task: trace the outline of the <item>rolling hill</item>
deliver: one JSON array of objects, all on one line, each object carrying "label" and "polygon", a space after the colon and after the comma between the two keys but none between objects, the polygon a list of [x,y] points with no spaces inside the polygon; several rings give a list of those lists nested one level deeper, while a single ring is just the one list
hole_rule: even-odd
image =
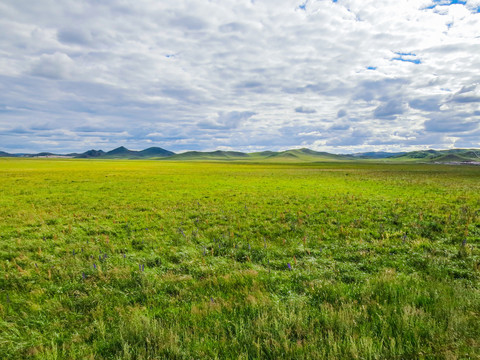
[{"label": "rolling hill", "polygon": [[218,151],[208,152],[190,151],[173,155],[168,158],[168,160],[219,160],[223,161],[228,160],[240,160],[238,159],[244,160],[249,158],[249,154],[241,152],[216,150]]},{"label": "rolling hill", "polygon": [[168,157],[174,155],[174,153],[170,151],[157,147],[151,147],[140,151],[130,150],[122,146],[107,152],[100,156],[100,158],[121,159],[149,158],[159,158]]},{"label": "rolling hill", "polygon": [[458,162],[462,163],[469,162],[473,163],[480,162],[480,151],[473,149],[450,149],[448,150],[425,150],[409,152],[403,154],[390,157],[389,159],[396,161],[421,162],[444,163],[454,163]]},{"label": "rolling hill", "polygon": [[436,163],[465,163],[480,164],[480,150],[474,149],[424,150],[394,153],[384,152],[370,152],[351,154],[335,154],[311,150],[307,148],[293,149],[282,151],[267,151],[247,153],[243,152],[218,150],[209,152],[195,151],[189,151],[181,153],[177,153],[158,147],[151,147],[140,151],[130,150],[122,146],[107,152],[100,150],[89,150],[83,153],[72,153],[64,155],[47,152],[32,154],[12,154],[0,150],[0,157],[65,157],[87,159],[151,159],[181,161],[230,161],[253,162],[268,162],[272,163],[279,162],[318,162],[341,161],[366,161]]},{"label": "rolling hill", "polygon": [[349,155],[341,155],[333,154],[325,152],[319,152],[311,150],[306,148],[300,149],[293,149],[274,153],[267,156],[265,158],[266,161],[298,161],[305,162],[328,161],[339,161],[350,160],[355,159]]},{"label": "rolling hill", "polygon": [[96,158],[105,155],[105,152],[101,150],[97,150],[91,149],[93,150],[89,150],[81,154],[69,154],[77,158]]},{"label": "rolling hill", "polygon": [[11,154],[6,152],[0,151],[0,157],[15,157],[15,155]]}]

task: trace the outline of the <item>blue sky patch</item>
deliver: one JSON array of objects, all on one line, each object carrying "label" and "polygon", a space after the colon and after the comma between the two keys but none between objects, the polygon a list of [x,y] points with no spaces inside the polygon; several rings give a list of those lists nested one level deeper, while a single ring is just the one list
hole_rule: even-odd
[{"label": "blue sky patch", "polygon": [[394,57],[390,60],[392,61],[397,60],[395,61],[410,62],[416,64],[421,64],[421,60],[420,59],[412,58],[417,56],[416,55],[415,53],[401,52],[396,52],[394,53],[399,56],[395,57]]},{"label": "blue sky patch", "polygon": [[[467,1],[461,0],[433,0],[433,4],[429,6],[422,8],[422,10],[434,9],[438,6],[449,6],[458,4],[461,5],[467,5]],[[472,7],[470,4],[469,9],[474,13],[480,13],[480,6],[472,9]]]},{"label": "blue sky patch", "polygon": [[391,59],[392,61],[395,60],[401,61],[404,62],[410,62],[416,64],[421,64],[421,60],[417,59],[407,59],[400,57],[396,57]]},{"label": "blue sky patch", "polygon": [[460,4],[465,5],[466,3],[466,1],[460,0],[433,0],[433,2],[439,5],[446,6],[457,4]]}]

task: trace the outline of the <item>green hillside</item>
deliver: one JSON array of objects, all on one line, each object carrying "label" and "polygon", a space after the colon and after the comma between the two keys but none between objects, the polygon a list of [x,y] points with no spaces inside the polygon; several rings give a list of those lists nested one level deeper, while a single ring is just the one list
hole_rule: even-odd
[{"label": "green hillside", "polygon": [[190,151],[183,153],[173,155],[167,158],[170,160],[218,160],[222,161],[229,160],[236,160],[240,159],[244,160],[249,158],[249,155],[245,153],[232,151],[226,151],[216,150],[218,151],[208,152]]},{"label": "green hillside", "polygon": [[157,147],[153,147],[140,151],[130,150],[122,146],[103,154],[99,156],[100,158],[121,159],[151,158],[159,158],[172,156],[174,153],[170,151]]},{"label": "green hillside", "polygon": [[304,149],[295,149],[278,152],[270,151],[248,153],[229,151],[217,151],[209,152],[189,151],[184,153],[176,154],[167,158],[167,160],[208,161],[231,161],[268,162],[305,162],[351,160],[356,158],[351,156],[337,155],[324,152],[318,152],[308,149],[302,148]]},{"label": "green hillside", "polygon": [[387,159],[387,160],[417,162],[446,162],[444,163],[453,162],[480,162],[480,151],[473,149],[450,149],[448,150],[426,150],[409,152],[401,155],[393,156]]},{"label": "green hillside", "polygon": [[35,157],[60,156],[89,159],[149,159],[183,161],[215,161],[219,162],[226,161],[249,162],[284,163],[298,162],[302,163],[344,161],[378,162],[385,163],[391,162],[448,163],[459,163],[480,162],[480,150],[476,149],[422,150],[398,153],[390,152],[372,152],[349,154],[337,154],[315,151],[307,148],[293,149],[282,151],[266,151],[247,153],[243,152],[219,150],[207,152],[197,151],[189,151],[181,153],[177,153],[158,147],[152,147],[139,151],[129,149],[122,146],[107,152],[100,150],[89,150],[83,153],[55,154],[48,152],[44,152],[33,154],[11,154],[0,150],[0,157]]}]

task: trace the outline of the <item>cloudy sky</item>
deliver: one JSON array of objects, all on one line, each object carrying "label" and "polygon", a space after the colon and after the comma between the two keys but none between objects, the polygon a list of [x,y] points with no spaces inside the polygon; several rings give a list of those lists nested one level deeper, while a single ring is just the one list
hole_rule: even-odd
[{"label": "cloudy sky", "polygon": [[109,150],[121,145],[134,149],[158,146],[174,151],[228,149],[248,151],[302,147],[339,153],[378,150],[394,151],[429,148],[480,147],[480,0],[202,0],[0,0],[0,150],[12,152],[41,151],[65,152],[95,149]]}]

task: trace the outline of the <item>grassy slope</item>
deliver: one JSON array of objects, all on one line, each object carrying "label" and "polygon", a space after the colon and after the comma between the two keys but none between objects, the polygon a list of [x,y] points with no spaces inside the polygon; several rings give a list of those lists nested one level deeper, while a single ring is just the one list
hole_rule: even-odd
[{"label": "grassy slope", "polygon": [[355,164],[351,163],[314,165],[265,165],[184,163],[149,161],[1,160],[0,165],[0,359],[23,359],[27,357],[43,359],[252,358],[469,358],[480,357],[480,292],[479,288],[480,240],[480,169],[472,167]]},{"label": "grassy slope", "polygon": [[462,149],[453,149],[449,150],[439,150],[441,151],[433,150],[416,151],[392,157],[387,160],[395,161],[406,161],[429,162],[449,162],[480,161],[479,157],[480,153],[478,150]]},{"label": "grassy slope", "polygon": [[253,153],[245,153],[229,151],[223,151],[203,152],[191,151],[174,155],[165,159],[171,161],[226,161],[249,162],[282,163],[310,162],[327,161],[338,161],[355,159],[352,157],[341,155],[337,155],[320,152],[316,152],[308,149],[294,149],[281,152],[275,152],[269,151]]}]

